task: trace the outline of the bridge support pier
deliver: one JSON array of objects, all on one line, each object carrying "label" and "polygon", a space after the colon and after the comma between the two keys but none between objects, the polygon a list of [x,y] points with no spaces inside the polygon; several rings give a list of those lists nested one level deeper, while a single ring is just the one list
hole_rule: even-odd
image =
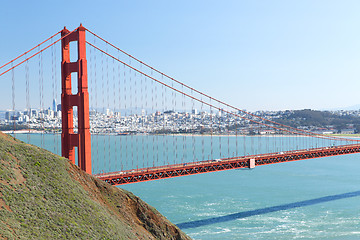
[{"label": "bridge support pier", "polygon": [[256,162],[255,164],[255,159],[253,158],[249,160],[249,168],[251,169],[255,168]]},{"label": "bridge support pier", "polygon": [[[62,62],[61,66],[62,84],[61,105],[62,115],[62,132],[61,136],[62,152],[62,156],[68,158],[71,162],[75,164],[75,147],[78,147],[78,166],[83,170],[90,174],[91,174],[91,140],[89,118],[89,99],[87,75],[86,44],[85,35],[85,29],[81,24],[78,29],[70,34],[70,31],[64,28],[61,33],[62,37],[67,36],[62,39]],[[70,62],[70,42],[76,41],[78,50],[78,60],[75,62]],[[71,74],[71,73],[77,72],[78,87],[78,92],[72,95]],[[73,107],[77,106],[78,120],[78,132],[74,133],[73,116]]]}]

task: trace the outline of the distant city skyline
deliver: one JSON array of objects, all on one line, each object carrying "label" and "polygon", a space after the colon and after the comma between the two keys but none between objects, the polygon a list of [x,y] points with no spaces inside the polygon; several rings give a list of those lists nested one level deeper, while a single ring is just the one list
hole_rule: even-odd
[{"label": "distant city skyline", "polygon": [[[250,121],[251,117],[247,119],[243,118],[244,113],[240,112],[226,112],[220,111],[210,112],[193,109],[189,111],[161,111],[147,112],[143,110],[126,114],[119,112],[114,112],[108,109],[102,111],[90,110],[89,115],[91,129],[91,133],[96,134],[175,134],[184,133],[213,134],[229,134],[262,135],[289,134],[286,130],[271,127],[271,124],[265,125]],[[318,134],[332,134],[336,133],[345,134],[350,134],[359,133],[360,127],[358,123],[358,119],[360,115],[360,110],[347,111],[341,110],[329,112],[325,114],[317,111],[302,110],[300,111],[292,110],[284,111],[256,111],[253,114],[262,118],[277,122],[279,120],[291,122],[298,125],[297,128],[306,130]],[[61,111],[55,112],[49,108],[44,110],[36,109],[32,109],[29,111],[12,111],[0,112],[0,127],[7,130],[16,129],[20,130],[29,129],[57,132],[61,129],[62,124],[61,117]],[[78,125],[77,119],[77,114],[73,115],[75,132]]]},{"label": "distant city skyline", "polygon": [[[0,11],[0,25],[7,33],[0,46],[1,65],[14,58],[63,28],[73,29],[81,23],[111,42],[149,64],[193,87],[239,108],[251,111],[261,110],[312,109],[339,109],[359,104],[360,74],[359,68],[360,58],[359,32],[356,25],[360,20],[360,2],[356,1],[262,1],[235,1],[185,1],[177,2],[159,1],[153,2],[137,1],[100,4],[94,1],[66,1],[49,3],[44,1],[32,2],[4,2]],[[6,106],[0,104],[0,109],[11,109],[11,74],[0,78],[3,87],[9,93],[0,95],[0,103],[10,103]],[[45,94],[46,100],[43,104],[52,106],[51,88]],[[17,86],[16,98],[25,97],[24,86]],[[58,86],[56,102],[60,103],[60,90]],[[51,70],[51,63],[46,61],[47,68]],[[31,98],[37,98],[35,88]],[[32,14],[40,9],[42,14]],[[21,78],[15,74],[15,81]],[[64,6],[69,6],[63,11]]]}]

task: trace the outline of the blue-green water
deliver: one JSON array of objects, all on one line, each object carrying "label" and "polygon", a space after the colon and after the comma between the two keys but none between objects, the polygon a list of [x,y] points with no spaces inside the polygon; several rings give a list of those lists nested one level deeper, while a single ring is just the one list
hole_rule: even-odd
[{"label": "blue-green water", "polygon": [[[154,181],[126,185],[120,186],[131,191],[156,208],[172,222],[179,225],[185,233],[195,239],[360,239],[360,154],[354,154],[343,156],[331,157],[257,167],[252,170],[232,170]],[[199,138],[195,139],[197,146],[194,151],[190,143],[186,146],[180,143],[174,144],[176,139],[168,137],[168,141],[175,149],[168,147],[168,154],[157,154],[156,148],[151,145],[153,140],[151,136],[132,138],[128,136],[121,138],[122,146],[127,145],[123,150],[117,149],[117,156],[120,160],[120,153],[135,162],[142,164],[141,159],[148,161],[146,156],[142,156],[140,149],[146,149],[146,143],[154,152],[154,158],[158,157],[159,162],[172,161],[174,154],[181,154],[179,149],[186,148],[188,158],[202,158],[202,152],[208,150],[205,142],[211,137]],[[112,170],[126,164],[108,162],[99,160],[112,155],[116,144],[120,143],[120,138],[104,136],[99,136],[92,139],[94,172]],[[48,135],[25,135],[17,134],[17,138],[40,145],[55,152],[60,150],[58,136]],[[259,144],[250,146],[251,141],[257,141],[256,138],[250,139],[246,138],[247,151],[252,148],[260,148]],[[300,144],[301,141],[289,141],[284,139],[282,145]],[[233,148],[228,149],[226,145],[227,138],[224,137],[223,152],[232,152]],[[213,155],[220,155],[219,150],[214,150]],[[194,138],[187,138],[186,143],[194,141]],[[262,143],[262,148],[266,151],[266,143]],[[268,145],[273,144],[270,137]],[[284,149],[279,146],[281,152]],[[184,138],[179,137],[178,141]]]}]

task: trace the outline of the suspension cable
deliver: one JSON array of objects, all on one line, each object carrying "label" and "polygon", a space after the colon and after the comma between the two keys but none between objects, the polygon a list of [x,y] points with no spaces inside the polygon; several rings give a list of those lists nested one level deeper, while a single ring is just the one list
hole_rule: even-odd
[{"label": "suspension cable", "polygon": [[356,139],[350,139],[332,136],[327,136],[323,134],[314,133],[312,132],[301,129],[299,129],[279,123],[276,122],[251,113],[240,109],[208,95],[189,86],[177,80],[154,68],[138,59],[117,47],[99,36],[94,33],[88,29],[86,29],[87,31],[100,39],[119,51],[149,68],[154,71],[158,73],[183,86],[197,93],[213,100],[214,101],[243,113],[260,119],[271,123],[297,131],[307,133],[307,135],[322,136],[323,138],[337,140],[341,141],[344,140],[359,142],[360,140]]},{"label": "suspension cable", "polygon": [[[221,111],[241,118],[250,121],[254,123],[260,124],[276,130],[285,131],[289,133],[297,134],[305,136],[312,136],[317,138],[326,139],[340,140],[344,140],[346,138],[341,138],[319,134],[317,134],[299,129],[294,128],[289,126],[283,125],[284,126],[289,129],[285,129],[278,127],[269,125],[269,124],[259,122],[255,120],[244,117],[219,107],[213,106],[213,108]],[[171,89],[192,99],[209,106],[210,104],[193,96],[183,92],[165,83],[164,83],[157,79],[139,70],[120,60],[108,53],[104,51],[92,44],[88,42],[86,43],[88,44],[106,55],[122,63],[127,67],[145,76],[146,76],[154,81]],[[360,140],[354,139],[347,139],[345,140],[358,142]],[[270,121],[272,120],[263,119],[263,120],[272,122]],[[259,117],[255,115],[254,115],[254,117]],[[294,129],[292,130],[288,130],[290,129]]]},{"label": "suspension cable", "polygon": [[40,46],[54,37],[58,34],[62,32],[60,31],[58,32],[45,40],[39,44],[29,50],[22,54],[10,61],[0,67],[0,69],[10,64],[11,63],[12,63],[23,56],[35,49]]},{"label": "suspension cable", "polygon": [[46,47],[41,50],[40,50],[32,55],[21,62],[17,64],[14,66],[13,66],[7,70],[1,73],[0,72],[0,76],[1,76],[8,72],[24,63],[30,59],[31,59],[41,53],[45,50],[52,46],[63,39],[71,34],[76,31],[77,31],[78,28],[77,28],[72,31],[68,33],[56,41]]}]

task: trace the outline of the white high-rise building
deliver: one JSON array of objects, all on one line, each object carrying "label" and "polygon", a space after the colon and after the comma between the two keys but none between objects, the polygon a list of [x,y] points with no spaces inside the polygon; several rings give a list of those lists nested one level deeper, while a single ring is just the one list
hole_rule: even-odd
[{"label": "white high-rise building", "polygon": [[7,120],[11,120],[11,117],[14,116],[14,111],[10,110],[6,112],[5,115],[5,119]]},{"label": "white high-rise building", "polygon": [[55,113],[57,110],[57,106],[56,99],[53,99],[53,109],[52,109]]},{"label": "white high-rise building", "polygon": [[30,118],[28,115],[24,115],[23,118],[24,123],[25,122],[29,122]]}]

